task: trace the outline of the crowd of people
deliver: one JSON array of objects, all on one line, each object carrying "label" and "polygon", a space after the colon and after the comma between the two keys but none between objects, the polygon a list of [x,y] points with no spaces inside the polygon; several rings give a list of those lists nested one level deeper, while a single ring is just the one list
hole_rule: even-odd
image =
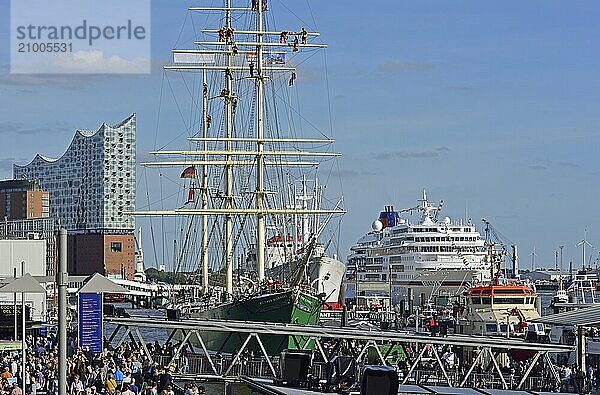
[{"label": "crowd of people", "polygon": [[564,365],[559,367],[558,371],[560,375],[562,383],[561,391],[564,392],[585,393],[589,393],[596,389],[600,388],[600,369],[596,369],[589,365],[586,371],[580,369],[575,365]]},{"label": "crowd of people", "polygon": [[[105,352],[101,355],[79,348],[75,336],[69,336],[67,350],[68,355],[66,376],[68,395],[93,395],[97,394],[116,395],[175,395],[171,368],[152,363],[147,354],[141,351],[138,345],[125,342],[117,348],[106,346]],[[54,333],[43,336],[27,336],[27,346],[25,383],[22,382],[21,359],[21,351],[6,351],[2,353],[1,395],[50,394],[58,394],[59,379],[58,362],[58,338]],[[171,357],[175,352],[175,348],[170,342],[163,346],[156,342],[145,345],[151,355]],[[203,386],[188,382],[184,389],[186,395],[200,395],[205,393]]]},{"label": "crowd of people", "polygon": [[[177,346],[169,342],[164,345],[155,342],[144,345],[148,353],[138,344],[126,342],[115,348],[105,342],[105,350],[100,356],[78,347],[76,337],[74,333],[68,339],[67,352],[68,356],[66,376],[68,395],[176,395],[172,375],[176,368],[183,373],[187,372],[188,361],[185,351],[178,353]],[[21,351],[4,351],[1,356],[0,381],[0,395],[19,395],[58,394],[59,376],[62,372],[58,372],[58,337],[53,333],[42,336],[28,335],[25,382],[21,380]],[[536,364],[530,376],[544,380],[542,387],[565,392],[584,393],[600,388],[600,370],[590,366],[583,370],[565,360],[558,361],[557,370],[562,382],[562,388],[557,387],[550,371],[541,364]],[[438,353],[449,374],[463,374],[467,367],[454,352],[452,348],[440,346]],[[405,347],[401,352],[393,351],[390,355],[394,360],[387,362],[397,365],[401,377],[409,373],[409,362],[416,357],[411,347]],[[527,363],[512,360],[509,364],[500,367],[512,389],[527,369]],[[178,393],[188,395],[200,395],[205,393],[204,386],[189,382],[182,388],[177,388]],[[416,370],[430,371],[435,368],[433,353],[433,349],[426,350],[423,361]],[[149,355],[167,365],[175,354],[178,367],[172,366],[162,366],[150,360]],[[473,373],[474,385],[477,385],[477,377],[484,377],[486,372],[478,365]],[[246,351],[250,355],[242,355],[242,361],[255,359],[253,353]],[[217,354],[214,358],[218,366],[222,357]],[[360,346],[351,343],[346,346],[352,348]],[[326,349],[335,345],[325,342]],[[407,358],[400,358],[400,354],[405,354]],[[365,361],[365,363],[377,363],[377,361]]]}]

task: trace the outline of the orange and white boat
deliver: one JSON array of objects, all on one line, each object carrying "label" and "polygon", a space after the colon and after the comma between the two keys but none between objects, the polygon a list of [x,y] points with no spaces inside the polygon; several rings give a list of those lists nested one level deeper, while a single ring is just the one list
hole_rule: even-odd
[{"label": "orange and white boat", "polygon": [[538,307],[538,295],[533,285],[519,280],[507,280],[497,276],[491,283],[478,284],[469,288],[464,294],[466,305],[458,326],[458,333],[511,337],[529,337],[535,334],[544,335],[544,325],[530,323],[541,316]]}]

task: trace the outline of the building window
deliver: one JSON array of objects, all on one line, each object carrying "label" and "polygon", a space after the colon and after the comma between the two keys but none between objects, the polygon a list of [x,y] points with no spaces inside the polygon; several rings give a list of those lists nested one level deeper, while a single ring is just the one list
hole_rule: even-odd
[{"label": "building window", "polygon": [[121,252],[122,250],[122,243],[120,242],[111,242],[111,251],[114,252]]}]

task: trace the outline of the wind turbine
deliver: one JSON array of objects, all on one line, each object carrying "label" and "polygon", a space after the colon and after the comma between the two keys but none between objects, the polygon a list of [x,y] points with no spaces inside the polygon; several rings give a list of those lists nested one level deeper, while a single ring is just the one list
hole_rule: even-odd
[{"label": "wind turbine", "polygon": [[585,272],[585,249],[587,244],[589,247],[593,247],[587,240],[587,228],[585,228],[584,231],[584,238],[578,243],[575,245],[577,246],[581,245],[582,247],[582,268]]}]

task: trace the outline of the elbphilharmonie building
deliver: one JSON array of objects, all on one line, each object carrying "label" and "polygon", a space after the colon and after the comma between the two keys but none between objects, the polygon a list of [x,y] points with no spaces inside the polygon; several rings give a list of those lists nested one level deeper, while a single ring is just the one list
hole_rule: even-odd
[{"label": "elbphilharmonie building", "polygon": [[60,226],[67,229],[69,233],[69,271],[75,274],[86,274],[97,272],[114,277],[130,278],[133,274],[133,232],[135,227],[134,216],[127,213],[135,209],[136,116],[133,114],[121,122],[111,125],[104,123],[96,130],[77,130],[69,146],[60,158],[49,158],[39,154],[27,165],[13,165],[14,179],[39,180],[42,189],[49,192],[51,216],[60,220]]}]

